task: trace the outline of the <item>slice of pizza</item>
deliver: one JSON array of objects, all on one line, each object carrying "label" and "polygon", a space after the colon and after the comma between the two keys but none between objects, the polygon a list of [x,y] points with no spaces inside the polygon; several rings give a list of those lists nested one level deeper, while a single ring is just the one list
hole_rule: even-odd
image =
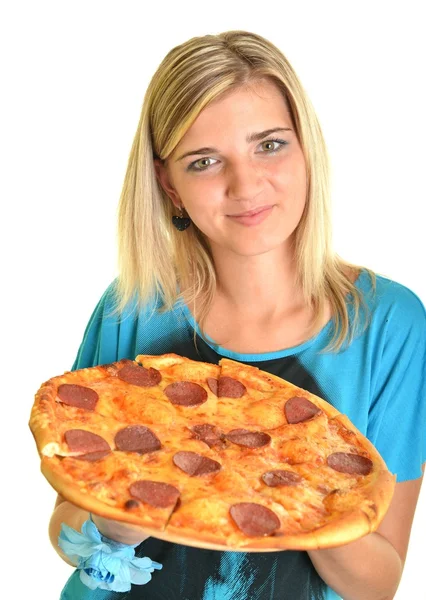
[{"label": "slice of pizza", "polygon": [[[314,399],[315,404],[307,402],[304,417],[311,416],[321,411],[317,408],[323,408],[328,416],[333,416],[339,414],[337,410],[320,398],[293,384],[276,376],[263,371],[251,365],[246,365],[227,359],[222,359],[219,363],[221,367],[221,377],[231,378],[236,381],[234,388],[238,384],[243,385],[244,393],[239,397],[245,401],[238,406],[238,402],[230,402],[228,398],[221,407],[226,414],[236,408],[240,427],[259,427],[264,430],[272,429],[290,423],[286,413],[290,413],[290,419],[297,419],[298,415],[293,414],[301,406],[296,398]],[[292,403],[295,403],[296,408],[292,409]]]},{"label": "slice of pizza", "polygon": [[41,471],[49,482],[65,499],[86,510],[106,518],[137,525],[145,529],[147,533],[164,529],[179,499],[180,491],[177,486],[165,481],[167,474],[163,471],[160,475],[145,468],[149,461],[149,457],[117,452],[112,452],[105,456],[96,458],[78,457],[43,457],[41,463]]},{"label": "slice of pizza", "polygon": [[[173,426],[183,418],[185,422],[192,417],[197,416],[202,419],[215,412],[216,398],[208,387],[207,378],[217,376],[220,370],[218,366],[189,360],[170,354],[159,357],[137,357],[146,360],[147,368],[135,361],[123,360],[115,363],[64,373],[45,382],[37,392],[30,418],[30,425],[40,454],[48,456],[61,455],[72,455],[78,453],[63,437],[67,429],[80,429],[95,432],[93,428],[101,427],[100,436],[106,438],[110,447],[118,427],[122,428],[127,423],[149,426],[158,424]],[[92,435],[92,444],[97,448],[95,439]],[[98,439],[98,446],[102,447],[102,441]]]},{"label": "slice of pizza", "polygon": [[282,412],[273,399],[279,394],[286,394],[286,386],[284,380],[259,370],[258,368],[227,359],[221,359],[219,363],[220,367],[220,376],[215,380],[209,380],[209,386],[217,397],[217,408],[215,416],[215,425],[229,429],[253,425],[268,429],[279,426],[285,422]]},{"label": "slice of pizza", "polygon": [[[119,430],[115,437],[115,443],[108,449],[94,450],[91,438],[95,433],[79,436],[79,455],[42,457],[42,473],[65,499],[87,510],[108,518],[125,521],[149,529],[163,530],[173,512],[180,503],[182,494],[188,485],[193,491],[197,488],[200,495],[210,493],[209,481],[222,470],[216,454],[201,441],[189,435],[185,439],[180,428],[175,429],[158,424],[152,428],[150,437],[146,435],[146,426],[141,432],[140,425],[131,425]],[[219,473],[216,483],[224,491],[236,486],[236,478],[231,472]],[[70,429],[71,434],[82,431]]]},{"label": "slice of pizza", "polygon": [[[120,392],[116,383],[108,384],[109,376],[102,381],[102,392],[98,381],[93,382],[84,381],[85,386],[73,382],[78,380],[72,372],[66,380],[64,376],[53,378],[41,387],[36,396],[30,419],[30,424],[40,456],[74,456],[94,452],[108,452],[114,450],[131,437],[134,444],[139,444],[140,448],[155,448],[161,445],[158,439],[160,424],[169,427],[174,418],[173,408],[161,406],[161,401],[156,402],[150,398],[145,402],[138,396],[132,406],[136,404],[143,408],[126,419],[126,415],[119,409],[113,418],[115,404],[111,404],[111,410],[99,412],[99,404],[102,411],[111,397],[110,386],[115,388],[114,399],[117,403],[120,396],[125,397],[126,390]],[[85,369],[84,375],[86,380],[91,371]],[[151,409],[149,419],[146,415],[147,406]],[[164,414],[171,414],[171,419],[164,419]],[[96,377],[99,369],[95,368],[93,372]],[[109,417],[101,413],[110,412]],[[88,400],[93,400],[90,405]]]}]

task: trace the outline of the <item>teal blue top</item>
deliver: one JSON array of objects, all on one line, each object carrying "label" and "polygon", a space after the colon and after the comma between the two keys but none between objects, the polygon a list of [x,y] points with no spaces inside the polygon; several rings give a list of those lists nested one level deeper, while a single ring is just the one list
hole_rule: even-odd
[{"label": "teal blue top", "polygon": [[[177,303],[170,312],[156,313],[157,304],[153,302],[140,311],[130,305],[121,319],[113,315],[114,284],[110,285],[96,307],[88,324],[73,369],[118,361],[122,358],[134,358],[139,354],[160,354],[172,352],[197,360],[216,363],[223,357],[254,365],[279,376],[324,398],[348,417],[354,424],[376,447],[399,482],[421,477],[421,465],[426,461],[426,313],[423,304],[413,292],[404,286],[378,275],[375,294],[368,274],[363,270],[355,283],[361,291],[369,308],[371,317],[367,328],[347,347],[338,352],[322,352],[333,334],[331,321],[313,338],[297,346],[267,353],[255,354],[236,353],[197,336],[198,354],[194,346],[193,332],[200,333],[188,308],[183,303]],[[73,574],[64,589],[60,600],[111,600],[121,598],[196,600],[321,600],[334,600],[340,598],[321,581],[305,552],[244,553],[200,550],[149,538],[140,547],[140,554],[164,564],[162,571],[153,574],[152,581],[144,586],[134,586],[128,594],[90,590],[81,584],[77,575]]]}]

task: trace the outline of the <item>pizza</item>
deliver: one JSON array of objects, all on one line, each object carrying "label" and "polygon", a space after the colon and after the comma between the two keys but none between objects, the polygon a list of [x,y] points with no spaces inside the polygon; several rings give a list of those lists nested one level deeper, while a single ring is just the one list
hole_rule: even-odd
[{"label": "pizza", "polygon": [[348,418],[323,399],[274,375],[232,360],[222,359],[218,365],[195,361],[174,354],[140,355],[133,361],[125,359],[111,364],[82,369],[51,378],[37,392],[29,421],[41,460],[41,471],[56,491],[75,505],[101,516],[139,526],[149,535],[168,541],[207,549],[245,551],[305,550],[338,546],[355,540],[377,529],[392,499],[395,480],[376,448],[357,429]]}]

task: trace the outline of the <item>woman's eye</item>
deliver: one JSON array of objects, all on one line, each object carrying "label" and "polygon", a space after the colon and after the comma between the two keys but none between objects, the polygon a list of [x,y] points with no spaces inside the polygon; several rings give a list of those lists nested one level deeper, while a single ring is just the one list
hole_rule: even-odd
[{"label": "woman's eye", "polygon": [[274,153],[282,149],[282,147],[283,147],[289,143],[285,141],[277,139],[270,139],[272,140],[267,140],[261,143],[260,145],[264,147],[265,149],[269,154]]},{"label": "woman's eye", "polygon": [[[187,170],[201,171],[205,170],[210,166],[212,166],[210,164],[206,164],[206,162],[215,160],[209,157],[205,157],[203,158],[198,160],[188,165]],[[197,166],[200,165],[202,166]]]}]

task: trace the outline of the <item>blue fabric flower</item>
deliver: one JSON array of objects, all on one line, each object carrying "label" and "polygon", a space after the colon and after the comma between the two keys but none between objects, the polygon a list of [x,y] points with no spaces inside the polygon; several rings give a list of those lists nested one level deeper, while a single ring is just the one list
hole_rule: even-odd
[{"label": "blue fabric flower", "polygon": [[120,592],[130,591],[132,583],[139,585],[148,583],[151,579],[151,573],[156,569],[162,569],[162,565],[147,557],[135,558],[135,549],[138,544],[132,545],[121,544],[101,535],[93,521],[89,519],[83,524],[81,534],[62,522],[58,545],[73,562],[77,562],[77,568],[80,572],[80,578],[83,584],[92,589],[98,588]]}]

